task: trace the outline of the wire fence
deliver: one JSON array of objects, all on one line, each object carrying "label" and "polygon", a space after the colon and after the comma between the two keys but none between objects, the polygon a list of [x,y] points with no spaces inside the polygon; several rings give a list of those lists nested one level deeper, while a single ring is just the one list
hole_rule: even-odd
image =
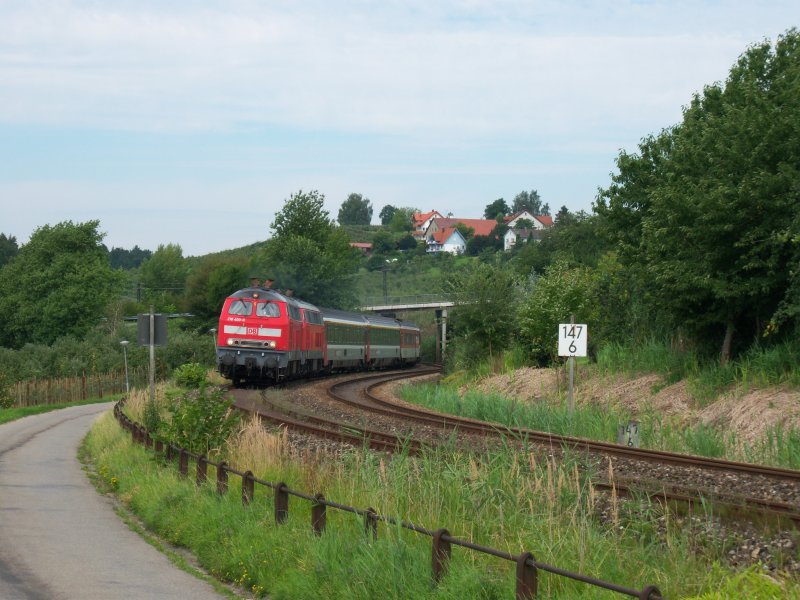
[{"label": "wire fence", "polygon": [[[84,371],[80,376],[72,377],[34,379],[18,382],[10,386],[9,391],[13,407],[25,407],[75,402],[126,392],[125,371],[113,371],[108,373],[87,375]],[[148,381],[147,369],[142,367],[129,369],[128,376],[128,382],[131,387],[146,385]]]},{"label": "wire fence", "polygon": [[538,588],[538,572],[543,571],[642,600],[662,600],[663,596],[658,588],[652,585],[637,589],[619,585],[559,568],[536,560],[531,552],[524,551],[517,555],[454,537],[444,528],[433,530],[389,516],[380,515],[372,508],[362,509],[342,504],[326,499],[322,493],[311,494],[291,489],[283,482],[270,482],[256,478],[251,470],[241,471],[229,466],[225,461],[213,462],[206,457],[155,439],[144,427],[128,418],[123,411],[124,399],[115,404],[114,414],[120,425],[131,433],[133,440],[158,453],[163,453],[165,460],[170,464],[177,458],[179,474],[183,477],[189,477],[189,459],[196,460],[195,480],[198,487],[208,483],[208,466],[216,468],[216,492],[221,495],[228,493],[230,473],[241,478],[241,500],[244,506],[248,506],[255,501],[255,484],[272,489],[274,512],[275,525],[283,525],[288,521],[290,496],[307,501],[311,506],[311,525],[313,533],[321,537],[327,526],[327,509],[331,508],[360,516],[363,520],[366,541],[377,539],[378,527],[381,522],[397,526],[432,538],[432,583],[437,584],[446,574],[453,546],[466,548],[515,563],[516,569],[515,600],[530,600],[536,597]]}]

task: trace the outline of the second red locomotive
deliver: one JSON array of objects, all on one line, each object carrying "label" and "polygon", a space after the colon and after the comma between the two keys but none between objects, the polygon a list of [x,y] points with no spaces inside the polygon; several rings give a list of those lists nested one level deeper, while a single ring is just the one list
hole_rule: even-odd
[{"label": "second red locomotive", "polygon": [[325,372],[409,365],[419,362],[420,330],[415,324],[386,317],[321,308],[270,289],[251,287],[236,292],[225,300],[220,317],[217,338],[217,361],[219,372],[234,383],[277,381]]}]

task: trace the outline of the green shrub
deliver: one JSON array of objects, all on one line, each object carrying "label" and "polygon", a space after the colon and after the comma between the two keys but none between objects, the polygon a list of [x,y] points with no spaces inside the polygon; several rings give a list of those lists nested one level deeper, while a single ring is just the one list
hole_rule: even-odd
[{"label": "green shrub", "polygon": [[178,367],[174,372],[174,379],[177,385],[188,388],[196,389],[206,384],[207,367],[198,363],[187,363]]},{"label": "green shrub", "polygon": [[229,436],[237,426],[239,421],[238,414],[231,412],[231,402],[224,397],[224,390],[217,388],[211,389],[203,385],[199,390],[190,392],[172,399],[167,406],[171,418],[161,428],[172,442],[192,452],[206,455],[221,448]]}]

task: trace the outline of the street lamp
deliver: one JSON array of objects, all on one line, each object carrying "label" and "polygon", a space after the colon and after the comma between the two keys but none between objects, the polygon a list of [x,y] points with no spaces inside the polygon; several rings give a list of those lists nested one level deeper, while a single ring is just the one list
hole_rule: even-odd
[{"label": "street lamp", "polygon": [[130,341],[124,340],[119,343],[123,347],[124,362],[125,374],[125,378],[126,394],[129,394],[129,380],[128,375],[127,352],[127,347]]}]

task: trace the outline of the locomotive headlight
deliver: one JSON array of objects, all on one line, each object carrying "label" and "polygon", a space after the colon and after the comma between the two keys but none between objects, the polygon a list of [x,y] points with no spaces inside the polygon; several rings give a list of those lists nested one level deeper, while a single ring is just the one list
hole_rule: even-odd
[{"label": "locomotive headlight", "polygon": [[276,346],[276,342],[273,340],[271,340],[267,342],[268,347],[271,348],[275,348]]},{"label": "locomotive headlight", "polygon": [[229,338],[227,342],[227,343],[229,346],[233,346],[235,344],[235,340],[233,338]]}]

